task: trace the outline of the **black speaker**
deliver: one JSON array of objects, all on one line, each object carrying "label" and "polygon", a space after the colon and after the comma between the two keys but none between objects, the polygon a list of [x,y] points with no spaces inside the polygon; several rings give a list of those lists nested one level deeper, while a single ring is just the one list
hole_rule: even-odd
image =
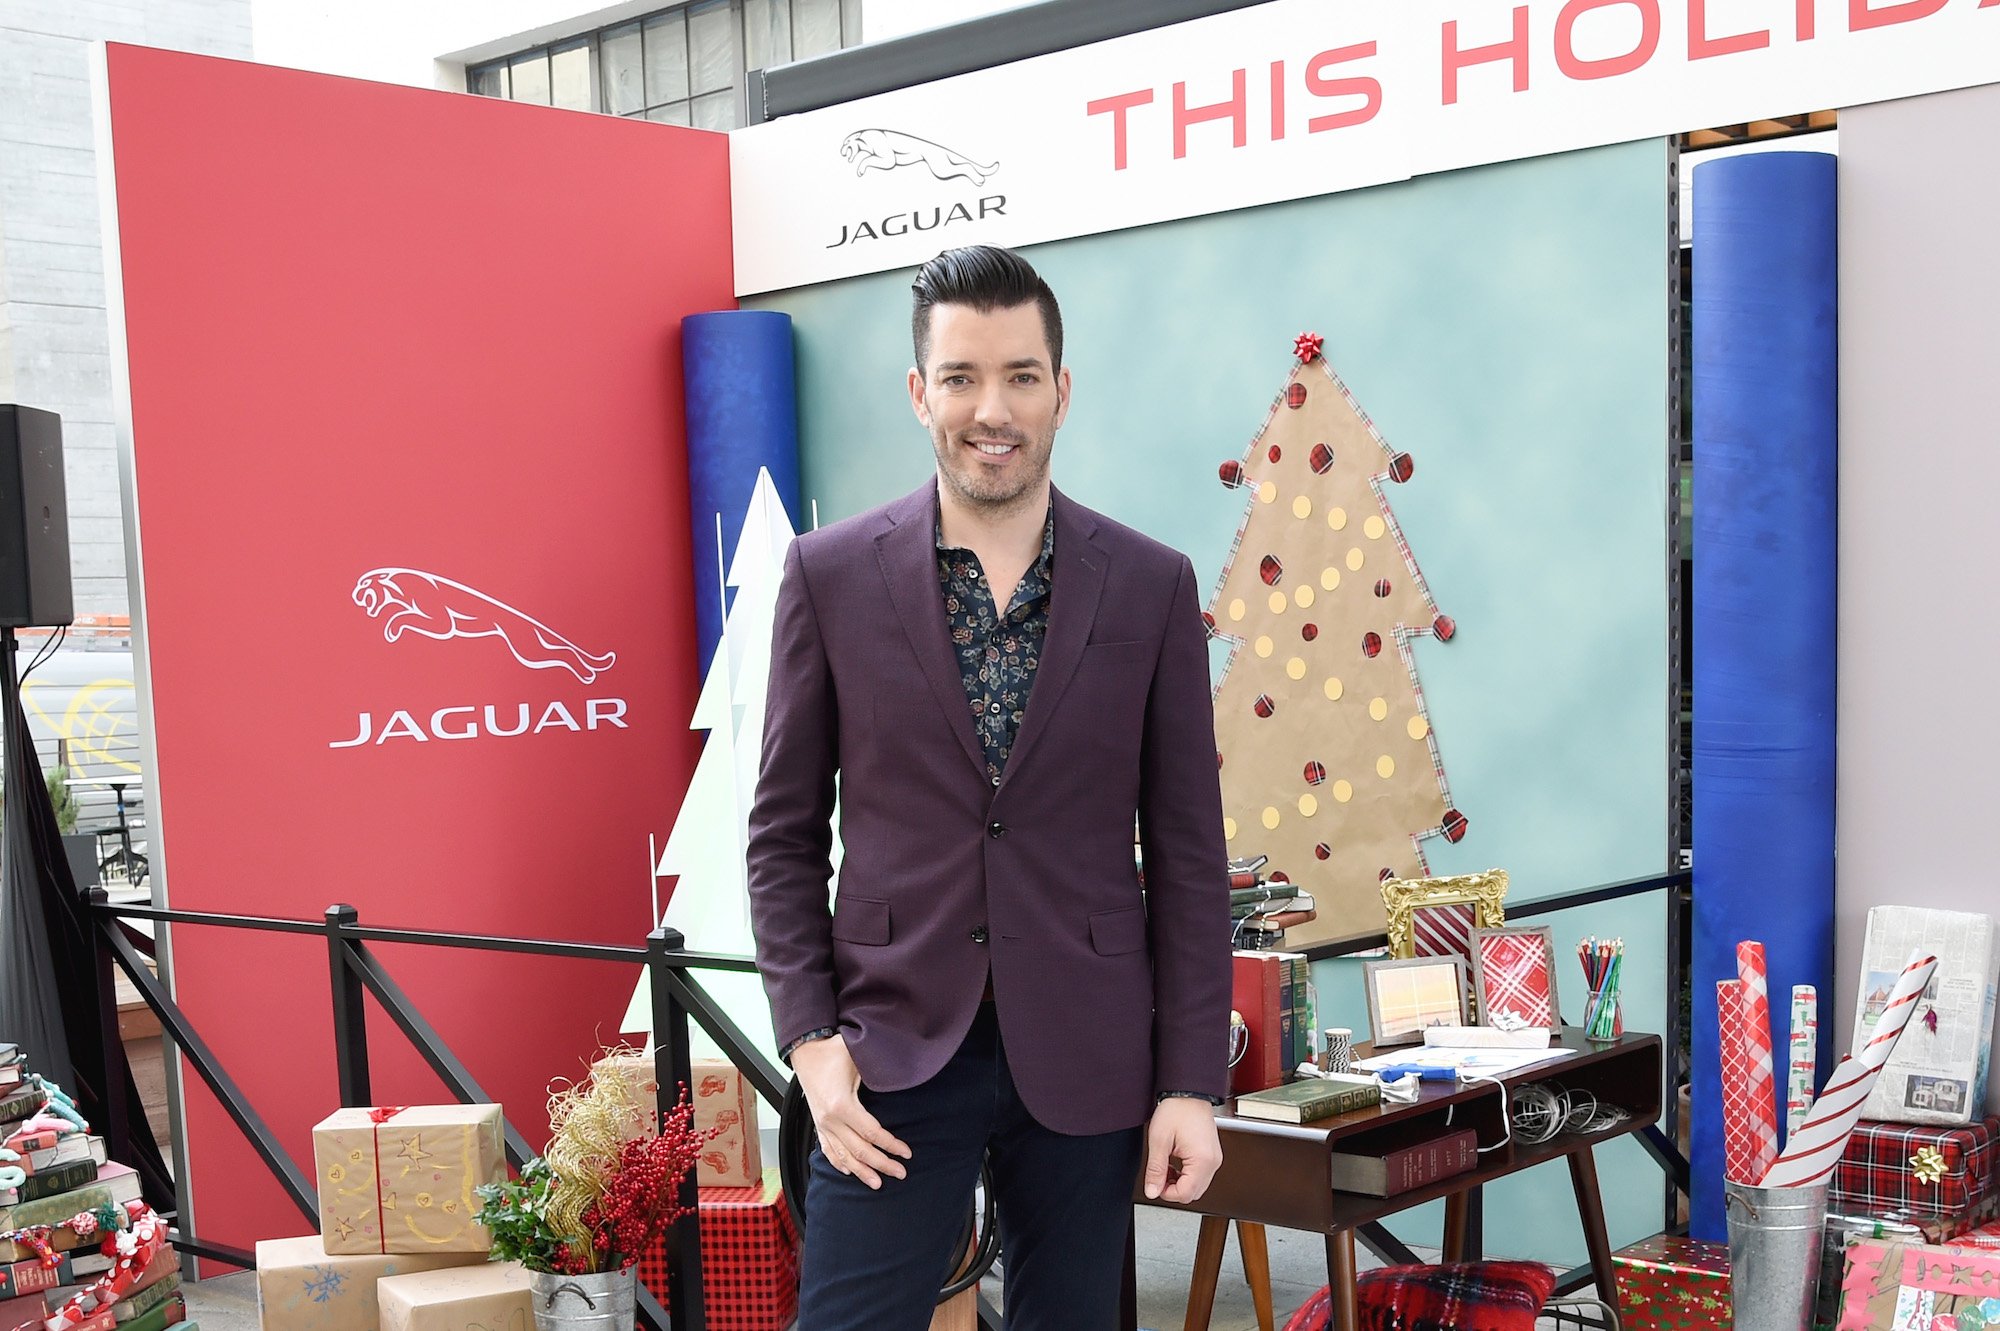
[{"label": "black speaker", "polygon": [[0,404],[0,627],[67,627],[74,619],[60,418],[56,413],[10,404]]}]

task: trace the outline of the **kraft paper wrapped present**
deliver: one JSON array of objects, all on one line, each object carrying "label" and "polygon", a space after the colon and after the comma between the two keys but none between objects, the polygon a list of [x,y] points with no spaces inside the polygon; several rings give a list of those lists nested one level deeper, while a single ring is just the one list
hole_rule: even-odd
[{"label": "kraft paper wrapped present", "polygon": [[1663,1234],[1647,1239],[1612,1254],[1617,1277],[1617,1299],[1623,1331],[1728,1331],[1732,1324],[1728,1246]]},{"label": "kraft paper wrapped present", "polygon": [[1841,1296],[1841,1274],[1844,1268],[1846,1248],[1852,1243],[1865,1240],[1884,1240],[1933,1245],[1956,1243],[1960,1235],[2000,1213],[2000,1198],[1990,1192],[1985,1199],[1964,1213],[1950,1216],[1931,1216],[1904,1212],[1850,1213],[1830,1212],[1826,1220],[1815,1322],[1817,1326],[1832,1328],[1837,1319]]},{"label": "kraft paper wrapped present", "polygon": [[255,1246],[257,1296],[262,1331],[378,1331],[377,1282],[382,1278],[451,1266],[485,1263],[485,1254],[468,1253],[384,1254],[328,1254],[319,1235],[259,1241]]},{"label": "kraft paper wrapped present", "polygon": [[490,1262],[485,1264],[439,1269],[381,1279],[377,1287],[380,1315],[380,1331],[535,1331],[529,1272],[518,1262]]},{"label": "kraft paper wrapped present", "polygon": [[505,1179],[504,1130],[500,1106],[488,1104],[340,1109],[313,1129],[323,1239],[328,1254],[490,1251],[491,1235],[475,1218],[479,1205],[474,1188]]},{"label": "kraft paper wrapped present", "polygon": [[1889,1240],[1860,1239],[1850,1244],[1841,1283],[1841,1299],[1837,1331],[1977,1331],[2000,1322],[2000,1253],[1969,1251]]},{"label": "kraft paper wrapped present", "polygon": [[[703,1187],[756,1187],[763,1174],[758,1114],[759,1098],[740,1070],[728,1061],[699,1059],[692,1061],[690,1095],[696,1131],[721,1128],[720,1134],[703,1148],[697,1169],[697,1183]],[[618,1075],[630,1079],[634,1092],[654,1104],[658,1089],[653,1059],[646,1055],[620,1055],[599,1060],[593,1067],[593,1076]],[[655,1120],[649,1113],[644,1128],[649,1136],[655,1129]]]},{"label": "kraft paper wrapped present", "polygon": [[2000,1118],[1988,1117],[1960,1126],[1929,1126],[1861,1121],[1849,1139],[1833,1179],[1829,1197],[1829,1210],[1865,1214],[1897,1212],[1937,1216],[1965,1216],[1993,1192],[1996,1182],[1996,1160],[2000,1160]]},{"label": "kraft paper wrapped present", "polygon": [[[799,1240],[775,1167],[764,1171],[756,1188],[701,1188],[699,1195],[703,1287],[708,1326],[713,1331],[785,1331],[796,1317],[799,1291]],[[664,1243],[640,1258],[639,1277],[663,1304],[668,1295]]]}]

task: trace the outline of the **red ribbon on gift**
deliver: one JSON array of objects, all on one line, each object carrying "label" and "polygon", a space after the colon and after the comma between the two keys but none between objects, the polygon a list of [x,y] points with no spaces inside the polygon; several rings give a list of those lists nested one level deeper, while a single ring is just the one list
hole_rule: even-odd
[{"label": "red ribbon on gift", "polygon": [[1300,333],[1295,340],[1295,354],[1302,363],[1310,363],[1320,356],[1324,340],[1318,333],[1309,331]]},{"label": "red ribbon on gift", "polygon": [[378,1212],[378,1240],[381,1245],[381,1251],[386,1252],[386,1225],[385,1210],[382,1193],[382,1157],[379,1130],[383,1123],[403,1111],[404,1106],[380,1106],[367,1109],[373,1138],[374,1178]]}]

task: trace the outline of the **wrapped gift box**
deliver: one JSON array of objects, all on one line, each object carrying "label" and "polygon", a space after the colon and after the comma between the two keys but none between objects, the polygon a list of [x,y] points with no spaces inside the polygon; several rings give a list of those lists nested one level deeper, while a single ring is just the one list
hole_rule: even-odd
[{"label": "wrapped gift box", "polygon": [[1864,1240],[1891,1240],[1916,1244],[1944,1244],[1958,1241],[1958,1236],[2000,1213],[2000,1196],[1990,1193],[1966,1213],[1950,1216],[1930,1216],[1899,1212],[1860,1214],[1830,1212],[1826,1220],[1815,1324],[1829,1328],[1835,1325],[1839,1309],[1846,1250],[1851,1243]]},{"label": "wrapped gift box", "polygon": [[383,1278],[377,1285],[381,1331],[534,1331],[530,1276],[519,1262],[488,1262],[475,1265],[437,1269]]},{"label": "wrapped gift box", "polygon": [[1662,1234],[1614,1252],[1612,1260],[1617,1273],[1617,1299],[1623,1331],[1729,1331],[1731,1320],[1728,1246]]},{"label": "wrapped gift box", "polygon": [[1993,1251],[2000,1251],[2000,1222],[1988,1222],[1944,1241],[1944,1246]]},{"label": "wrapped gift box", "polygon": [[[740,1070],[728,1061],[699,1059],[692,1061],[690,1095],[696,1131],[719,1128],[721,1133],[704,1148],[698,1164],[697,1181],[701,1187],[757,1187],[763,1174],[758,1114],[759,1098]],[[659,1090],[652,1057],[641,1055],[621,1055],[599,1060],[593,1067],[594,1076],[616,1075],[627,1078],[637,1095],[654,1104]],[[644,1126],[649,1135],[656,1130],[654,1117],[649,1113]]]},{"label": "wrapped gift box", "polygon": [[1838,1331],[1916,1331],[1920,1329],[1973,1328],[2000,1320],[2000,1254],[1886,1240],[1858,1239],[1850,1244],[1842,1280]]},{"label": "wrapped gift box", "polygon": [[1939,1125],[1973,1123],[1984,1113],[1994,1029],[1996,992],[2000,992],[2000,933],[1990,915],[1885,904],[1870,909],[1863,949],[1863,973],[1856,999],[1854,1030],[1869,1030],[1905,962],[1914,950],[1936,955],[1939,964],[1904,1038],[1897,1042],[1862,1111],[1866,1120]]},{"label": "wrapped gift box", "polygon": [[[699,1197],[703,1285],[708,1325],[712,1331],[784,1331],[797,1315],[800,1242],[774,1168],[763,1171],[758,1186],[743,1188],[701,1188]],[[640,1279],[664,1303],[667,1297],[665,1250],[662,1246],[640,1260]]]},{"label": "wrapped gift box", "polygon": [[1994,1190],[1996,1151],[2000,1151],[2000,1118],[1988,1118],[1959,1127],[1940,1127],[1861,1121],[1849,1139],[1829,1193],[1829,1209],[1836,1212],[1871,1214],[1894,1212],[1939,1216],[1967,1215]]},{"label": "wrapped gift box", "polygon": [[469,1252],[484,1254],[491,1249],[491,1234],[474,1219],[480,1203],[474,1188],[505,1179],[504,1129],[499,1105],[421,1106],[388,1109],[344,1108],[326,1118],[312,1130],[325,1251],[332,1254]]},{"label": "wrapped gift box", "polygon": [[384,1277],[486,1261],[484,1254],[458,1253],[396,1254],[328,1254],[319,1235],[301,1237],[259,1241],[256,1246],[257,1293],[261,1331],[378,1331],[377,1282]]}]

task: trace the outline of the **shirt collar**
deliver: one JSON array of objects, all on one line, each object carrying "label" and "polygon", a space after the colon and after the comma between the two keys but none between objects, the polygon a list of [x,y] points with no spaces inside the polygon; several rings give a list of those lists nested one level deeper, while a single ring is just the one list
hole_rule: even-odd
[{"label": "shirt collar", "polygon": [[[1054,508],[1052,499],[1046,516],[1041,549],[1031,572],[1047,579],[1052,566],[1054,533]],[[933,513],[935,546],[940,553],[957,551],[964,548],[947,545],[942,536],[941,501],[934,498]]]}]

